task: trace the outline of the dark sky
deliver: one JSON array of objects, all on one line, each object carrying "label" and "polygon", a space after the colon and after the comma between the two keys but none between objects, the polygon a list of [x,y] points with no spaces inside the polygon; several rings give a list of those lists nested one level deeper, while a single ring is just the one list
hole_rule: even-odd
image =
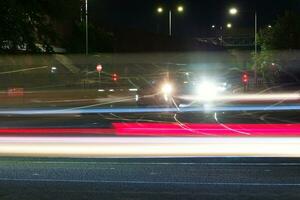
[{"label": "dark sky", "polygon": [[[174,33],[181,35],[196,36],[202,35],[213,24],[220,26],[225,24],[228,22],[232,22],[235,27],[244,27],[242,28],[252,27],[254,22],[254,11],[258,11],[258,20],[261,27],[273,23],[276,18],[286,10],[294,10],[300,13],[300,0],[159,0],[89,0],[90,15],[92,20],[100,25],[104,25],[113,28],[125,29],[129,28],[132,29],[145,30],[151,32],[167,32],[167,27],[168,18],[167,13],[160,15],[156,14],[156,9],[160,4],[167,8],[173,8],[178,4],[184,5],[185,9],[185,14],[174,14]],[[238,16],[234,17],[227,15],[228,8],[235,5],[241,11]]]}]

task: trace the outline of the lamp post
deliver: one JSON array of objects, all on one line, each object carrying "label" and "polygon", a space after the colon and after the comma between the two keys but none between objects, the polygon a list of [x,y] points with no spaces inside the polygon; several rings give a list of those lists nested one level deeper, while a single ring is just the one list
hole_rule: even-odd
[{"label": "lamp post", "polygon": [[88,0],[85,0],[85,37],[86,35],[85,41],[86,45],[85,50],[87,56],[89,52],[89,36],[88,21]]},{"label": "lamp post", "polygon": [[[169,27],[169,36],[172,36],[172,16],[173,14],[172,9],[169,9],[168,15]],[[182,5],[178,5],[180,6],[177,6],[176,12],[179,13],[183,13],[184,11],[184,7]],[[160,14],[164,13],[164,8],[162,7],[158,7],[157,10],[158,13]]]},{"label": "lamp post", "polygon": [[101,73],[103,69],[102,65],[98,64],[96,67],[96,69],[98,73],[99,78],[98,76],[99,80],[98,89],[100,89],[101,85]]}]

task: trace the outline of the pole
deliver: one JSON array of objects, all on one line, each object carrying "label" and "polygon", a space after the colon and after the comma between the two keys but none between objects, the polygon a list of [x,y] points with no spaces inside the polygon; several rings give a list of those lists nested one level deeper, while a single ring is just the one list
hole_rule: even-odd
[{"label": "pole", "polygon": [[169,10],[169,36],[172,36],[172,12],[173,11]]},{"label": "pole", "polygon": [[258,29],[257,25],[258,27],[257,20],[257,12],[255,12],[255,53],[256,55],[258,51],[257,50],[257,34]]},{"label": "pole", "polygon": [[254,74],[255,86],[257,86],[257,78],[258,80],[257,73],[257,60],[256,62],[258,50],[257,41],[257,34],[258,28],[257,17],[257,13],[255,10],[255,14],[254,18],[255,22],[255,28],[254,26],[255,32],[255,59]]},{"label": "pole", "polygon": [[222,48],[223,46],[223,34],[224,34],[223,30],[223,26],[220,27],[221,35],[221,39],[220,37],[221,43]]},{"label": "pole", "polygon": [[101,72],[97,73],[99,74],[99,80],[98,89],[101,89]]},{"label": "pole", "polygon": [[85,19],[86,25],[85,23],[86,28],[85,32],[86,30],[86,55],[88,55],[89,51],[89,40],[88,25],[88,0],[86,0],[85,3]]}]

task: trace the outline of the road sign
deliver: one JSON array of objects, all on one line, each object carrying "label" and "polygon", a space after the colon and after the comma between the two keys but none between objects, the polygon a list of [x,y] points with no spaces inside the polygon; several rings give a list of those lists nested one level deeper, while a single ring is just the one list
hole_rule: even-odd
[{"label": "road sign", "polygon": [[96,70],[100,73],[103,69],[102,65],[98,64],[96,67]]}]

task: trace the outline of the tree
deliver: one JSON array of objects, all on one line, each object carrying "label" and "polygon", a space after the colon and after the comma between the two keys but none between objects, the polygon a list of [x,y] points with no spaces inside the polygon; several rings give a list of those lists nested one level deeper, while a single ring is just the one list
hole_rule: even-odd
[{"label": "tree", "polygon": [[261,30],[258,36],[258,41],[261,48],[260,53],[253,57],[255,61],[258,74],[262,76],[266,80],[269,82],[273,82],[277,81],[278,77],[278,73],[286,63],[283,66],[284,61],[283,57],[283,50],[291,50],[300,49],[300,15],[297,13],[291,12],[287,12],[282,16],[281,16],[276,20],[275,25],[271,28],[267,27],[267,28]]},{"label": "tree", "polygon": [[[105,30],[92,24],[89,24],[89,52],[113,52],[114,37],[113,33],[108,32]],[[67,38],[65,43],[64,46],[66,46],[68,51],[74,53],[84,53],[85,51],[85,24],[83,21],[82,23],[78,22],[76,23],[75,23],[72,29],[72,34]]]},{"label": "tree", "polygon": [[15,52],[21,49],[25,50],[27,52],[40,52],[39,44],[48,52],[52,51],[51,45],[60,37],[55,30],[53,24],[53,20],[58,20],[69,11],[74,12],[69,7],[79,1],[79,0],[30,0],[0,0],[0,51],[6,51]]},{"label": "tree", "polygon": [[283,16],[279,17],[275,24],[272,28],[266,28],[261,31],[259,35],[259,42],[262,48],[262,50],[272,50],[293,49],[300,49],[300,16],[298,13],[290,12],[286,12]]}]

